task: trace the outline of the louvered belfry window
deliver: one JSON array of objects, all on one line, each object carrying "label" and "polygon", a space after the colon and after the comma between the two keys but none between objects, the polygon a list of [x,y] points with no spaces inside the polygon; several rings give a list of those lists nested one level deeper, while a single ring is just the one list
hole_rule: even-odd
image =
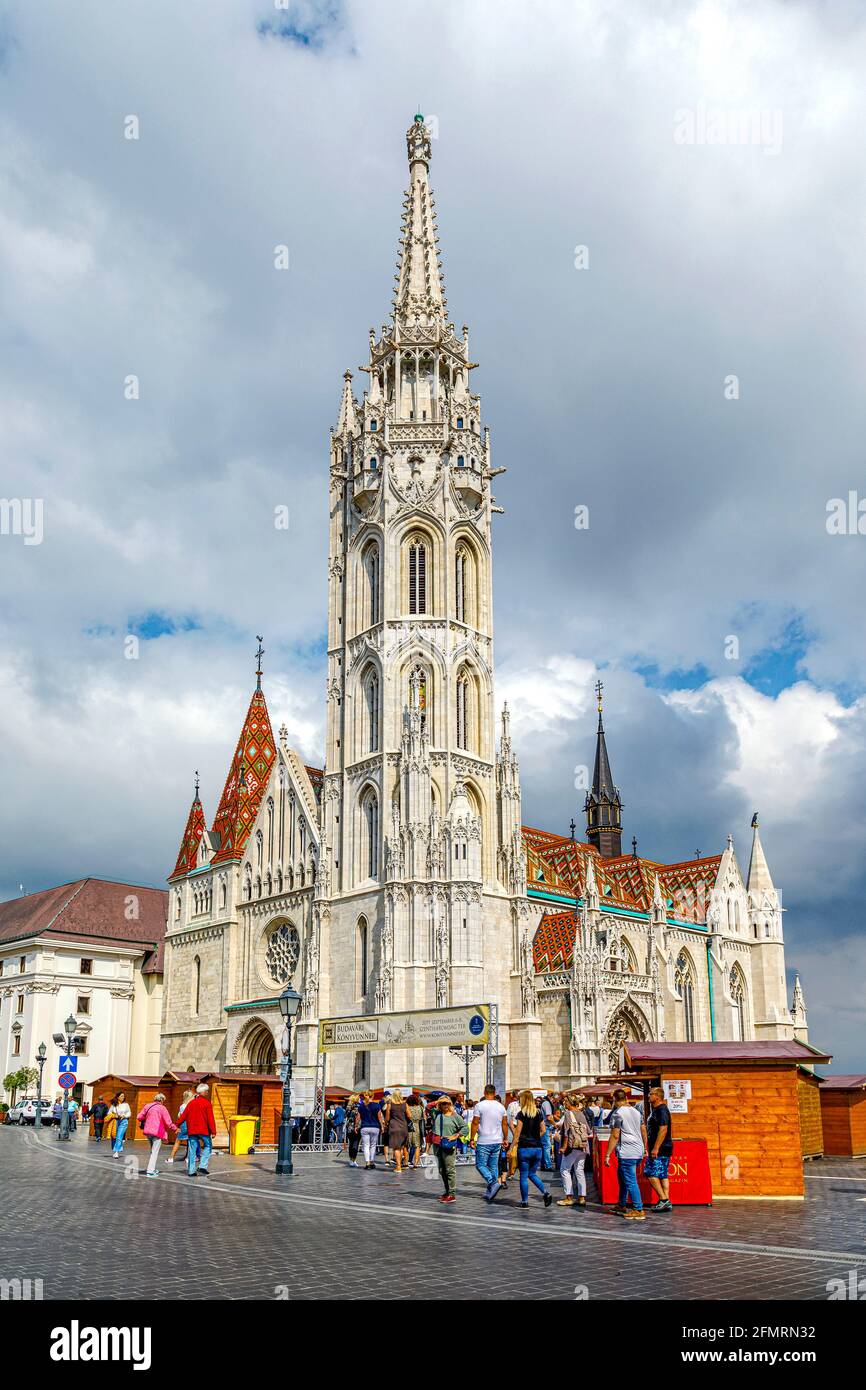
[{"label": "louvered belfry window", "polygon": [[426,547],[423,541],[419,539],[413,539],[409,546],[409,609],[410,615],[427,614],[426,604],[427,575],[426,562]]}]

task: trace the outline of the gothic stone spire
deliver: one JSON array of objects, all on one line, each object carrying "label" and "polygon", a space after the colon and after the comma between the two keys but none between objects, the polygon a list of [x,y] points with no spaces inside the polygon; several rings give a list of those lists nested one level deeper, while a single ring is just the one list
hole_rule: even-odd
[{"label": "gothic stone spire", "polygon": [[417,114],[406,135],[410,177],[409,189],[405,195],[394,303],[395,325],[414,321],[416,317],[425,322],[437,320],[444,323],[446,304],[438,248],[435,207],[429,183],[429,166],[431,155],[430,137],[422,116]]},{"label": "gothic stone spire", "polygon": [[586,796],[585,809],[587,820],[587,840],[606,858],[620,857],[621,853],[621,815],[622,805],[619,792],[613,780],[606,744],[602,713],[603,707],[602,701],[603,683],[599,680],[596,686],[598,714],[597,742],[592,787]]}]

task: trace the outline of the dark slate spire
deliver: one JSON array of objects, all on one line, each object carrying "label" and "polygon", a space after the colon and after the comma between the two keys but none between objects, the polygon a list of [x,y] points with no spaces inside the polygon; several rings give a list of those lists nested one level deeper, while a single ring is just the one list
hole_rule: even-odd
[{"label": "dark slate spire", "polygon": [[599,679],[596,686],[598,713],[597,743],[592,787],[586,796],[585,808],[587,819],[587,839],[603,857],[612,858],[621,856],[621,815],[622,805],[619,792],[613,780],[606,745],[602,711],[602,699],[603,685]]}]

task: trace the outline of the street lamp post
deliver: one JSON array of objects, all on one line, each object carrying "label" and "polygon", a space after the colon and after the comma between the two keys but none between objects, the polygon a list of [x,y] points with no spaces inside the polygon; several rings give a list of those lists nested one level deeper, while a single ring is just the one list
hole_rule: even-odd
[{"label": "street lamp post", "polygon": [[280,1175],[293,1175],[292,1148],[291,1082],[292,1069],[291,1052],[291,1030],[292,1020],[297,1014],[301,1001],[301,995],[288,985],[279,998],[279,1004],[284,1023],[283,1044],[282,1048],[284,1059],[281,1121],[279,1130],[276,1173]]},{"label": "street lamp post", "polygon": [[[70,1136],[69,1131],[69,1089],[68,1085],[64,1090],[59,1136],[59,1140],[68,1140]],[[77,1020],[71,1015],[65,1022],[67,1056],[71,1056],[75,1035],[78,1025]]]},{"label": "street lamp post", "polygon": [[42,1041],[37,1049],[36,1061],[39,1069],[36,1111],[34,1123],[37,1128],[41,1128],[41,1112],[43,1071],[47,1055],[47,1049],[46,1044]]}]

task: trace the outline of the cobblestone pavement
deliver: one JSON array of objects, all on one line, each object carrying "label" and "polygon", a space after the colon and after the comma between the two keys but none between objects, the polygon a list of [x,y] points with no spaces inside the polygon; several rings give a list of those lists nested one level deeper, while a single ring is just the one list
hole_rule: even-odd
[{"label": "cobblestone pavement", "polygon": [[450,1208],[439,1205],[440,1185],[421,1170],[398,1177],[388,1170],[351,1170],[343,1158],[299,1155],[293,1178],[276,1177],[273,1155],[213,1158],[210,1178],[189,1180],[182,1166],[164,1166],[157,1181],[144,1178],[145,1148],[135,1143],[117,1161],[81,1133],[61,1145],[53,1133],[1,1126],[0,1131],[0,1279],[42,1279],[44,1299],[321,1299],[572,1299],[827,1300],[830,1279],[866,1278],[866,1162],[833,1160],[808,1164],[806,1202],[720,1202],[711,1208],[680,1208],[671,1216],[652,1216],[644,1223],[625,1223],[591,1200],[586,1209],[545,1208],[535,1196],[528,1212],[519,1209],[516,1183],[490,1207],[483,1201],[481,1180],[472,1166],[458,1167],[458,1202]]}]

